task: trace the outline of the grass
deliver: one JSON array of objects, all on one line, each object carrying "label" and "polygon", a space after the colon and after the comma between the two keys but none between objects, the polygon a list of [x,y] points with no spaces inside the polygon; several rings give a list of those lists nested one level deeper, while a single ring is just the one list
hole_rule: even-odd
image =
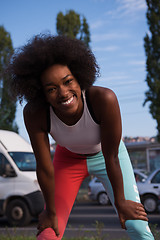
[{"label": "grass", "polygon": [[[94,227],[95,225],[96,233],[93,234],[93,233],[89,231],[85,231],[84,234],[85,235],[82,235],[82,231],[84,227],[85,226],[80,226],[78,232],[77,230],[77,237],[70,237],[72,238],[63,237],[62,240],[103,240],[110,239],[110,237],[106,235],[108,234],[102,236],[102,231],[104,227],[104,224],[100,222],[96,221]],[[7,227],[6,229],[6,233],[1,235],[0,236],[0,240],[36,240],[36,236],[35,235],[31,236],[21,235],[17,235],[16,231],[16,227],[12,233],[11,233]],[[157,227],[159,226],[156,224],[150,224],[150,227],[153,234],[156,240],[160,239],[160,232]],[[111,239],[114,240],[128,240],[130,239],[126,237],[122,237],[122,238]],[[78,236],[81,233],[82,236]],[[89,236],[84,236],[87,235]]]},{"label": "grass", "polygon": [[[101,240],[110,239],[106,237],[108,236],[107,235],[102,237],[97,233],[97,234],[98,235],[89,237],[83,236],[79,237],[75,237],[67,238],[65,237],[61,240]],[[19,236],[15,236],[7,235],[9,236],[3,235],[1,235],[0,238],[2,240],[36,240],[36,237],[34,236],[22,236],[24,235]],[[128,240],[128,238],[124,237],[125,238],[112,239],[115,240]],[[155,235],[154,233],[155,239],[159,239],[158,237],[160,236],[158,232]]]},{"label": "grass", "polygon": [[[94,235],[89,231],[85,231],[83,236],[78,236],[80,232],[82,235],[82,231],[81,231],[84,227],[85,226],[80,226],[78,231],[77,232],[77,237],[70,237],[72,238],[63,237],[62,240],[101,240],[110,239],[106,236],[108,235],[102,236],[102,231],[104,227],[104,224],[100,222],[96,221],[94,226],[96,230],[96,234],[95,232]],[[0,238],[2,240],[36,240],[36,237],[34,236],[27,236],[23,235],[19,236],[15,236],[16,234],[16,227],[14,231],[15,232],[10,233],[8,229],[6,227],[6,233],[5,235],[1,235]],[[128,240],[128,238],[121,238],[118,240]],[[86,235],[92,235],[90,236],[84,236]],[[114,239],[117,240],[119,239]]]},{"label": "grass", "polygon": [[[102,231],[104,227],[104,224],[100,222],[96,221],[95,224],[96,233],[93,235],[94,234],[88,231],[85,231],[83,236],[78,236],[80,232],[81,234],[82,232],[81,230],[85,227],[83,226],[79,227],[79,231],[77,231],[77,237],[70,237],[72,238],[63,237],[62,240],[101,240],[110,239],[110,237],[106,235],[108,234],[102,236]],[[16,233],[16,227],[14,231],[15,232],[10,233],[8,229],[6,227],[6,234],[2,235],[0,235],[0,240],[36,240],[36,239],[35,235],[31,236],[27,236],[23,235],[17,236]],[[152,232],[153,233],[156,240],[160,239],[160,233],[157,228],[157,224],[152,225],[151,223],[150,227]],[[130,239],[126,237],[122,237],[124,238],[112,239],[113,240],[128,240]],[[86,235],[92,235],[90,236],[85,236]]]},{"label": "grass", "polygon": [[0,238],[2,240],[36,240],[36,238],[34,235],[33,237],[31,236],[32,237],[22,236],[7,236],[1,235]]},{"label": "grass", "polygon": [[[0,236],[0,239],[3,240],[36,240],[36,238],[34,235],[33,237],[31,236],[32,237],[20,236]],[[89,237],[84,236],[80,237],[66,238],[65,237],[61,240],[103,240],[107,239],[103,237],[93,236]],[[121,238],[118,240],[128,240],[128,238]],[[114,239],[117,240],[119,239]]]},{"label": "grass", "polygon": [[154,235],[155,240],[156,240],[160,239],[160,231],[158,231],[157,226],[159,225],[155,224],[150,224],[150,228],[152,232]]}]

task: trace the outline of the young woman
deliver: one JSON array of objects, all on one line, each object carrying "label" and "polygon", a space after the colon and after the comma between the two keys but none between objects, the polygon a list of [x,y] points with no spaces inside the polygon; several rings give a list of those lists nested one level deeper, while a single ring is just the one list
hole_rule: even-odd
[{"label": "young woman", "polygon": [[[99,68],[93,54],[81,41],[61,36],[35,36],[31,41],[18,52],[14,54],[9,67],[12,74],[12,88],[15,95],[19,97],[20,101],[24,98],[27,102],[24,111],[24,120],[36,158],[37,164],[37,177],[45,199],[46,205],[45,210],[39,215],[38,232],[37,236],[38,240],[44,240],[61,239],[63,235],[70,213],[80,186],[83,180],[90,174],[97,176],[102,182],[119,217],[122,228],[126,229],[131,239],[136,240],[147,240],[154,239],[152,234],[148,226],[148,220],[142,204],[140,202],[139,196],[129,157],[124,144],[121,139],[121,119],[119,107],[117,99],[115,95],[110,89],[101,87],[93,86],[95,80],[99,73]],[[48,137],[48,132],[58,144],[56,150],[53,162],[50,156],[50,149]]]}]

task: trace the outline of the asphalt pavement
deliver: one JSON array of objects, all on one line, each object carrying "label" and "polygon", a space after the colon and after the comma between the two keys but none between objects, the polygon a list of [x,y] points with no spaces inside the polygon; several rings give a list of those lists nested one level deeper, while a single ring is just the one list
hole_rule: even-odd
[{"label": "asphalt pavement", "polygon": [[[73,208],[69,218],[65,233],[64,234],[65,237],[82,236],[103,236],[103,240],[117,240],[121,238],[129,239],[125,230],[121,229],[120,223],[118,218],[112,206],[100,206],[95,203],[76,203]],[[13,228],[9,226],[5,218],[0,218],[0,235],[4,234],[11,235],[19,235],[28,236],[35,235],[37,231],[36,228],[37,224],[37,220],[33,220],[28,226],[19,228]],[[160,214],[158,213],[156,214],[148,215],[150,223],[154,228],[156,223],[157,229],[159,237],[155,240],[160,240]]]}]

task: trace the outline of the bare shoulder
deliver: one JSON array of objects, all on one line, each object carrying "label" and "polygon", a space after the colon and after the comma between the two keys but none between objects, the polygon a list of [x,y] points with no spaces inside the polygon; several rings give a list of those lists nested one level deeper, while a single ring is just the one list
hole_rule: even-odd
[{"label": "bare shoulder", "polygon": [[47,107],[43,106],[37,108],[34,103],[27,103],[24,108],[23,113],[25,124],[27,128],[31,128],[29,127],[36,129],[36,128],[40,128],[44,130],[47,130]]},{"label": "bare shoulder", "polygon": [[111,89],[97,86],[94,86],[90,88],[89,91],[90,99],[92,102],[105,103],[109,103],[113,102],[117,100],[117,98],[115,94]]},{"label": "bare shoulder", "polygon": [[114,108],[115,110],[115,106],[118,107],[118,103],[117,98],[115,94],[111,89],[102,87],[94,86],[88,90],[89,94],[90,101],[95,115],[98,121],[100,122],[101,119],[104,114],[104,112],[109,114],[113,109]]}]

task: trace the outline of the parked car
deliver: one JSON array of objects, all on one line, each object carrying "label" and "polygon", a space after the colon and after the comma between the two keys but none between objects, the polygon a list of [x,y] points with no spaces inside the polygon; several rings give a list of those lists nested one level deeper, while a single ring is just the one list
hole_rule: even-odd
[{"label": "parked car", "polygon": [[39,213],[43,210],[44,205],[44,201],[40,187],[37,180],[36,173],[36,162],[34,154],[31,145],[16,133],[10,131],[0,130],[0,216],[6,216],[9,223],[13,226],[23,226],[28,224],[33,217],[37,217]]},{"label": "parked car", "polygon": [[110,202],[104,187],[102,183],[95,177],[89,182],[88,189],[88,195],[90,199],[94,201],[99,201],[97,202],[101,205],[106,205],[110,203],[108,202]]},{"label": "parked car", "polygon": [[160,199],[159,199],[157,204],[158,206],[158,211],[160,214]]},{"label": "parked car", "polygon": [[134,173],[136,181],[137,182],[145,182],[145,181],[147,178],[147,174],[145,173],[146,172],[140,169],[134,169]]},{"label": "parked car", "polygon": [[144,182],[138,182],[137,184],[141,199],[142,202],[145,208],[146,212],[151,213],[157,212],[158,208],[158,204],[160,199],[160,168],[152,172]]},{"label": "parked car", "polygon": [[[88,189],[88,195],[91,200],[96,201],[101,205],[106,205],[110,204],[110,202],[109,197],[108,197],[104,187],[102,183],[95,177],[89,182]],[[146,176],[145,174],[141,172],[142,171],[138,169],[134,169],[135,176],[138,182],[139,181],[145,181],[145,179],[147,178],[147,174]]]}]

